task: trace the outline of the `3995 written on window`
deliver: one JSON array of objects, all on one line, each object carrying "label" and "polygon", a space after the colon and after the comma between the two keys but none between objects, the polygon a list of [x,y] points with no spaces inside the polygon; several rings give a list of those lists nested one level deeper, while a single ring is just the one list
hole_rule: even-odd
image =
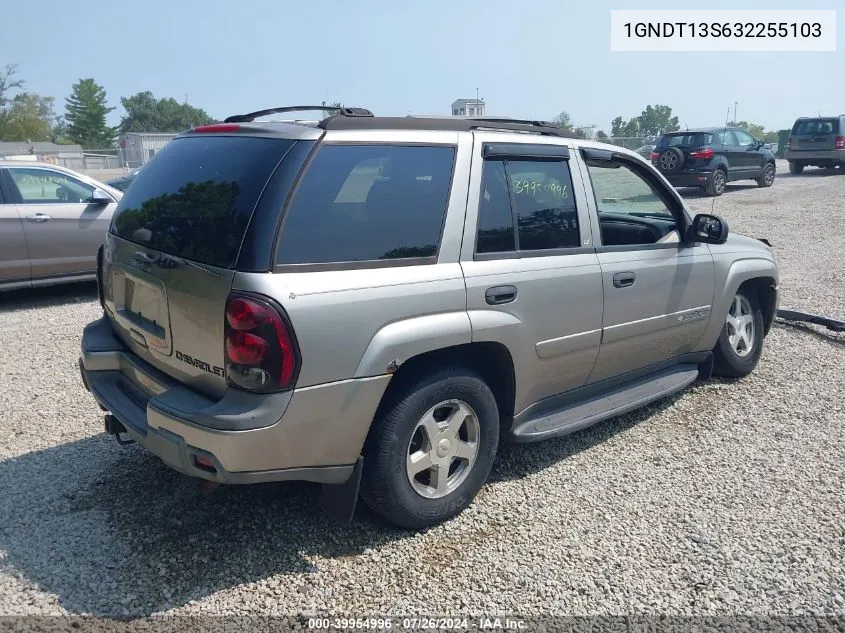
[{"label": "3995 written on window", "polygon": [[481,254],[552,250],[579,247],[580,233],[568,161],[487,160],[483,167],[481,200],[479,208],[476,253]]}]

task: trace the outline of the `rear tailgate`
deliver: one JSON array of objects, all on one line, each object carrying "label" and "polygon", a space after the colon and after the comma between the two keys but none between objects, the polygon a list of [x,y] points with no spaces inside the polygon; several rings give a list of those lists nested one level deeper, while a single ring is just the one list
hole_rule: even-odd
[{"label": "rear tailgate", "polygon": [[712,147],[714,140],[714,135],[706,132],[679,132],[675,133],[669,133],[662,136],[654,150],[658,155],[663,153],[670,147],[674,147],[682,151],[684,158],[684,166],[689,168],[705,164],[709,161],[709,156],[705,158],[701,157],[698,152]]},{"label": "rear tailgate", "polygon": [[285,139],[248,136],[192,135],[172,140],[138,175],[116,210],[104,252],[102,274],[107,315],[117,336],[145,361],[191,387],[212,397],[225,391],[224,333],[225,307],[239,253],[249,221],[269,178],[295,141]]},{"label": "rear tailgate", "polygon": [[835,150],[835,137],[841,134],[838,118],[832,117],[830,118],[819,118],[800,120],[794,125],[791,137],[790,151],[818,151]]}]

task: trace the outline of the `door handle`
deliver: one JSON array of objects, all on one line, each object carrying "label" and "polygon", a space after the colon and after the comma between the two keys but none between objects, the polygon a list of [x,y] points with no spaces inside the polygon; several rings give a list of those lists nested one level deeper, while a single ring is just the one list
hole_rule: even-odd
[{"label": "door handle", "polygon": [[613,285],[618,288],[628,287],[634,285],[636,277],[634,272],[622,272],[614,274],[613,279]]},{"label": "door handle", "polygon": [[138,262],[144,264],[152,264],[158,262],[158,258],[150,255],[141,251],[137,251],[134,256],[134,259]]},{"label": "door handle", "polygon": [[498,305],[512,302],[516,299],[517,293],[516,287],[512,285],[504,285],[488,288],[485,293],[485,299],[488,304],[493,305]]},{"label": "door handle", "polygon": [[42,213],[31,214],[26,216],[26,219],[31,222],[35,222],[40,223],[48,221],[52,218],[50,215]]}]

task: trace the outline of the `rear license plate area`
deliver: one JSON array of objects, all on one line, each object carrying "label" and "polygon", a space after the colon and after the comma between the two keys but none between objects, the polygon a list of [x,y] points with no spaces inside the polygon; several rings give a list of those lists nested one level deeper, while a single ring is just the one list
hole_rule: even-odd
[{"label": "rear license plate area", "polygon": [[164,288],[159,285],[131,277],[121,272],[115,271],[112,276],[116,316],[121,325],[127,329],[134,340],[158,351],[170,354],[170,343],[167,336],[168,326],[167,301]]}]

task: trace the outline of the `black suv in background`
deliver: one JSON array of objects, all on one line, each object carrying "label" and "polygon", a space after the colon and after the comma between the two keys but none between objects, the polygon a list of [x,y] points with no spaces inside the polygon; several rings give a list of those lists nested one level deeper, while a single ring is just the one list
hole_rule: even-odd
[{"label": "black suv in background", "polygon": [[776,178],[775,157],[769,145],[755,138],[740,128],[721,127],[717,128],[705,128],[668,133],[661,136],[651,156],[652,164],[676,187],[701,187],[708,195],[717,196],[723,193],[728,182],[751,179],[756,181],[760,187],[770,187]]},{"label": "black suv in background", "polygon": [[800,117],[794,124],[786,146],[785,157],[789,162],[790,174],[800,174],[806,166],[816,166],[826,168],[845,167],[845,114],[834,117]]}]

